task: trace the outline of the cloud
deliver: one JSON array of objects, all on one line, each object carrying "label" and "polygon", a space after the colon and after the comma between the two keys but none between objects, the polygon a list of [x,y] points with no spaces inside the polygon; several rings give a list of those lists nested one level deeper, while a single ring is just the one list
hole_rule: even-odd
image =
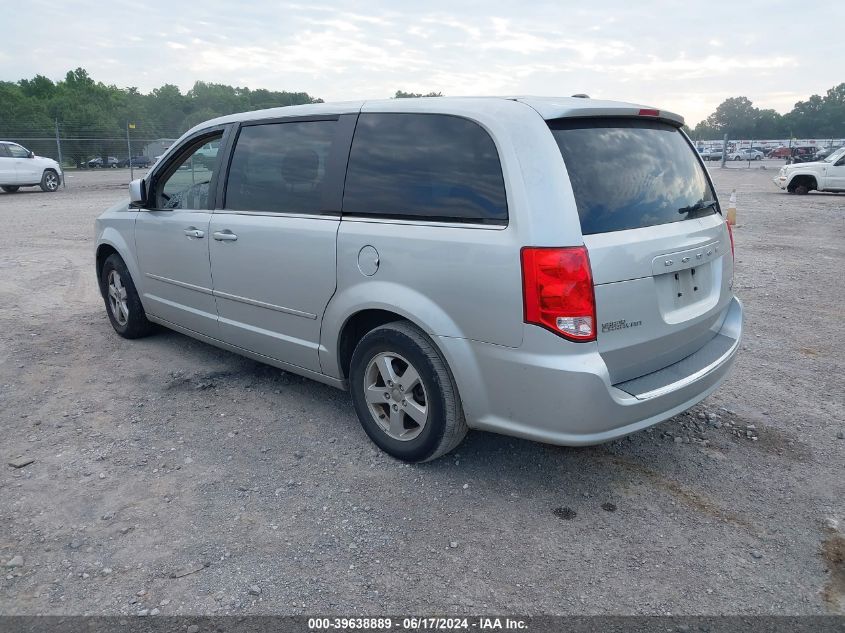
[{"label": "cloud", "polygon": [[96,11],[82,11],[65,0],[31,0],[16,6],[16,28],[6,32],[0,47],[0,79],[13,81],[40,73],[59,79],[68,69],[83,66],[98,80],[119,85],[136,85],[144,91],[172,82],[187,90],[198,80],[269,89],[303,90],[328,100],[387,97],[397,89],[452,94],[586,94],[647,103],[676,110],[694,123],[707,115],[726,97],[746,95],[759,106],[783,110],[842,81],[840,69],[830,61],[830,42],[840,41],[839,26],[845,19],[845,2],[828,5],[825,20],[814,26],[814,37],[802,40],[800,47],[784,48],[762,34],[789,32],[793,26],[791,13],[728,0],[711,0],[704,5],[688,4],[683,12],[669,10],[667,0],[633,4],[628,0],[608,0],[598,5],[576,5],[545,0],[519,4],[506,0],[455,2],[398,3],[376,0],[363,4],[349,0],[318,0],[318,4],[257,0],[242,5],[227,0],[206,0],[199,4],[176,3],[171,0],[145,0],[141,22],[137,10],[124,1],[99,4]]},{"label": "cloud", "polygon": [[694,58],[680,57],[673,59],[662,59],[651,55],[647,61],[626,63],[616,63],[612,65],[594,64],[587,66],[590,70],[606,73],[613,72],[641,79],[652,79],[660,78],[672,82],[733,74],[739,71],[754,71],[758,73],[772,73],[781,69],[798,67],[798,61],[790,56],[744,58],[709,55],[705,57]]}]

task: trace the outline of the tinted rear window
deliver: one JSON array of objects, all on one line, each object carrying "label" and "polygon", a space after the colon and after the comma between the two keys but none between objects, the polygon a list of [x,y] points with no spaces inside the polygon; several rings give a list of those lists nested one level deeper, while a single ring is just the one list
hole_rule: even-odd
[{"label": "tinted rear window", "polygon": [[497,151],[489,134],[475,122],[458,117],[434,114],[364,113],[359,117],[351,149],[344,193],[343,211],[348,214],[504,224],[507,220],[507,207],[503,176]]},{"label": "tinted rear window", "polygon": [[707,178],[694,150],[677,128],[661,122],[626,119],[567,119],[548,122],[563,157],[573,189],[583,235],[637,228],[680,221],[716,212],[713,207],[693,210],[715,199]]}]

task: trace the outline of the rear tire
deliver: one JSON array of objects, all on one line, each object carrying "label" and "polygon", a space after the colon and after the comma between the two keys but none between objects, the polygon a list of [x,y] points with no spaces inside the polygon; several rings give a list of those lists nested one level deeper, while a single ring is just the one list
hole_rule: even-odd
[{"label": "rear tire", "polygon": [[417,327],[407,322],[397,321],[376,328],[363,337],[354,350],[350,365],[349,384],[354,406],[360,422],[371,440],[385,452],[402,461],[421,462],[433,460],[451,451],[462,441],[468,431],[456,384],[448,367],[431,340]]},{"label": "rear tire", "polygon": [[44,171],[40,184],[42,191],[47,192],[53,192],[57,191],[60,183],[58,173],[52,169],[48,169]]},{"label": "rear tire", "polygon": [[20,186],[2,186],[2,190],[8,193],[13,193],[17,192],[20,188]]},{"label": "rear tire", "polygon": [[128,339],[134,339],[143,337],[152,333],[154,326],[146,317],[144,310],[130,274],[122,258],[116,254],[112,254],[106,260],[101,271],[100,282],[108,316],[115,331],[121,336]]}]

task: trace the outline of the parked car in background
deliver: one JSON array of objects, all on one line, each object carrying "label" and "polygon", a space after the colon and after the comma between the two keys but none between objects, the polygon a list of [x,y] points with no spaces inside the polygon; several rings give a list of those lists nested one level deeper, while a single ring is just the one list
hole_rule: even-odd
[{"label": "parked car in background", "polygon": [[787,163],[804,163],[813,161],[817,148],[812,146],[806,147],[793,147],[791,154],[787,159]]},{"label": "parked car in background", "polygon": [[63,177],[61,166],[54,159],[36,156],[32,151],[16,143],[7,141],[0,141],[0,187],[7,193],[15,193],[22,187],[39,186],[44,192],[54,192],[58,189]]},{"label": "parked car in background", "polygon": [[[367,435],[389,455],[411,462],[431,460],[455,448],[470,427],[561,445],[593,445],[640,431],[691,407],[723,383],[740,346],[743,308],[733,294],[733,242],[710,180],[676,114],[630,104],[577,98],[442,98],[293,106],[224,116],[196,126],[175,143],[145,178],[131,182],[129,200],[117,203],[97,219],[96,274],[108,318],[118,335],[132,339],[151,333],[153,322],[232,351],[351,392],[353,406]],[[212,155],[215,159],[202,168],[193,159]]]},{"label": "parked car in background", "polygon": [[[131,167],[145,168],[150,166],[153,161],[149,157],[145,156],[137,156],[131,158]],[[118,162],[117,167],[130,167],[130,159],[123,159]]]},{"label": "parked car in background", "polygon": [[215,162],[218,150],[218,148],[212,144],[207,144],[199,149],[195,154],[192,161],[197,165],[201,166],[210,167]]},{"label": "parked car in background", "polygon": [[105,162],[103,157],[96,157],[89,160],[86,164],[88,168],[117,168],[119,164],[118,158],[111,156],[107,156]]},{"label": "parked car in background", "polygon": [[777,186],[791,193],[806,194],[812,191],[845,192],[845,147],[841,147],[821,161],[799,163],[784,166],[773,180]]},{"label": "parked car in background", "polygon": [[745,148],[745,149],[736,150],[728,154],[728,160],[737,161],[762,160],[764,156],[763,152],[757,150]]},{"label": "parked car in background", "polygon": [[702,159],[706,161],[712,161],[721,160],[723,155],[723,149],[714,147],[715,148],[705,149],[701,154]]},{"label": "parked car in background", "polygon": [[769,150],[767,157],[771,159],[786,158],[791,156],[791,148],[783,146]]}]

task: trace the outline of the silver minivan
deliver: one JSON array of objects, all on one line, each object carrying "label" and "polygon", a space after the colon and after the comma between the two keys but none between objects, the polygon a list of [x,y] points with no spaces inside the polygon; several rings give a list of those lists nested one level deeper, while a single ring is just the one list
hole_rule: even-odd
[{"label": "silver minivan", "polygon": [[731,367],[741,336],[742,306],[733,294],[733,240],[705,167],[674,114],[630,104],[581,98],[427,98],[294,106],[226,116],[203,123],[183,135],[144,179],[130,183],[130,201],[117,204],[97,220],[96,271],[110,321],[117,333],[129,339],[148,335],[156,324],[350,392],[361,425],[377,445],[396,458],[414,462],[435,459],[458,445],[470,427],[561,445],[597,444],[644,429],[691,407],[718,387]]}]

